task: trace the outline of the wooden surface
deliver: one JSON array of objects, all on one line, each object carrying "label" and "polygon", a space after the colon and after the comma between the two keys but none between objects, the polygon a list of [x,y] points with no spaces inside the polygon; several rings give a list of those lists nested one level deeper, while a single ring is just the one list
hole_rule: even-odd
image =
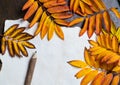
[{"label": "wooden surface", "polygon": [[4,32],[3,31],[4,27],[4,21],[7,19],[14,19],[12,20],[22,18],[24,14],[24,11],[23,13],[21,9],[23,5],[27,0],[0,0],[0,30],[1,28],[0,33]]},{"label": "wooden surface", "polygon": [[[11,19],[12,20],[18,19],[23,17],[25,12],[24,13],[21,9],[24,4],[27,0],[0,0],[0,34],[3,34],[4,30],[4,24],[5,20]],[[1,37],[0,40],[1,41]],[[0,43],[1,46],[1,42]]]}]

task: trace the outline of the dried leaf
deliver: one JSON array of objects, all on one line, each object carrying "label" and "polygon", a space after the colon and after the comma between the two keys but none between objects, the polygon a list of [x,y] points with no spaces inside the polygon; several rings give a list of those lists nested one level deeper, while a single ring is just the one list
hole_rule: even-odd
[{"label": "dried leaf", "polygon": [[64,35],[62,30],[58,25],[54,25],[56,26],[55,29],[56,34],[63,40],[64,40]]},{"label": "dried leaf", "polygon": [[26,10],[28,8],[33,4],[34,0],[28,0],[24,5],[22,9],[22,10]]},{"label": "dried leaf", "polygon": [[85,19],[83,18],[77,18],[73,20],[68,24],[68,26],[72,26],[81,22]]},{"label": "dried leaf", "polygon": [[120,18],[120,14],[118,10],[117,9],[113,7],[112,9],[111,7],[111,11],[115,14],[117,18]]},{"label": "dried leaf", "polygon": [[112,81],[111,85],[119,85],[119,79],[120,81],[119,75],[118,75],[114,76],[114,77]]},{"label": "dried leaf", "polygon": [[86,18],[85,21],[83,28],[80,30],[79,36],[82,36],[87,30],[89,22],[89,18]]},{"label": "dried leaf", "polygon": [[106,8],[103,2],[101,1],[103,0],[94,0],[95,4],[96,3],[100,10],[105,10]]},{"label": "dried leaf", "polygon": [[107,74],[102,82],[102,85],[110,85],[110,83],[113,77],[113,75],[114,74],[110,73],[108,74]]},{"label": "dried leaf", "polygon": [[[96,76],[92,82],[91,85],[102,85],[102,82],[105,76],[105,72],[100,72],[100,73],[96,75]],[[99,82],[99,83],[98,84],[98,82]]]},{"label": "dried leaf", "polygon": [[[66,0],[39,0],[35,1],[31,4],[33,5],[29,5],[27,1],[23,7],[23,9],[26,4],[30,6],[25,7],[24,11],[26,9],[28,9],[24,17],[24,19],[28,19],[29,18],[33,15],[34,15],[34,17],[30,24],[29,25],[30,29],[38,20],[40,20],[39,23],[39,24],[35,32],[34,31],[34,36],[38,35],[40,32],[40,36],[42,40],[47,33],[48,33],[49,39],[48,37],[49,41],[52,37],[51,33],[52,34],[54,34],[49,32],[54,32],[56,31],[54,30],[58,28],[53,28],[55,29],[52,31],[49,31],[49,29],[51,30],[50,26],[49,28],[48,21],[51,21],[52,21],[54,26],[53,27],[57,27],[54,25],[59,25],[68,26],[69,22],[68,22],[64,19],[70,18],[74,15],[70,12],[69,12],[70,10],[68,6],[65,4],[67,4]],[[47,17],[49,17],[49,20],[48,19]],[[62,39],[60,36],[59,37]],[[34,14],[35,12],[35,16]],[[46,24],[47,22],[48,24]]]},{"label": "dried leaf", "polygon": [[82,77],[89,73],[91,70],[91,68],[84,68],[78,72],[75,76],[77,79]]},{"label": "dried leaf", "polygon": [[[44,23],[46,18],[47,18],[47,15],[45,11],[42,15],[40,23],[39,23],[38,28],[36,30],[34,34],[34,36],[38,35],[40,32],[42,28],[42,26],[47,25],[43,23]],[[43,25],[44,24],[44,25]]]},{"label": "dried leaf", "polygon": [[40,34],[41,38],[42,39],[43,39],[47,33],[48,31],[49,26],[50,27],[51,20],[49,19],[49,15],[44,22],[43,25],[43,26],[41,30],[41,36]]},{"label": "dried leaf", "polygon": [[24,17],[24,20],[26,20],[30,17],[31,17],[32,14],[34,14],[38,7],[38,5],[37,1],[34,1],[33,3],[28,10]]},{"label": "dried leaf", "polygon": [[100,13],[96,15],[96,29],[95,33],[98,35],[99,35],[102,29],[102,14]]},{"label": "dried leaf", "polygon": [[98,72],[97,70],[92,70],[94,71],[90,71],[83,79],[82,78],[81,85],[86,85],[91,81],[94,79]]},{"label": "dried leaf", "polygon": [[87,66],[88,65],[84,62],[80,60],[71,60],[73,61],[69,61],[68,63],[73,66],[78,68],[82,68]]},{"label": "dried leaf", "polygon": [[33,19],[29,25],[29,27],[31,27],[38,21],[41,16],[43,12],[42,7],[39,7]]},{"label": "dried leaf", "polygon": [[43,4],[44,7],[49,8],[55,6],[61,5],[65,5],[66,3],[66,1],[64,0],[59,2],[56,0],[51,0]]},{"label": "dried leaf", "polygon": [[11,57],[14,57],[15,55],[19,57],[21,57],[21,53],[20,53],[21,51],[23,55],[28,56],[27,50],[26,50],[24,46],[31,48],[35,48],[35,46],[31,43],[26,40],[29,40],[33,38],[33,36],[25,32],[22,32],[26,29],[23,27],[18,28],[18,25],[14,25],[8,28],[8,29],[4,34],[2,38],[2,45],[1,43],[2,54],[4,54],[6,50],[6,47],[8,47],[8,51]]},{"label": "dried leaf", "polygon": [[6,40],[4,36],[1,41],[2,43],[1,47],[2,53],[3,56],[6,50]]},{"label": "dried leaf", "polygon": [[92,36],[94,31],[95,26],[94,22],[95,24],[95,16],[91,16],[89,20],[89,27],[87,33],[89,38]]},{"label": "dried leaf", "polygon": [[66,19],[72,17],[73,15],[69,13],[65,12],[61,13],[57,13],[51,14],[52,17],[56,19]]},{"label": "dried leaf", "polygon": [[56,7],[49,8],[46,10],[50,13],[59,13],[67,11],[69,11],[69,10],[68,6],[54,6]]},{"label": "dried leaf", "polygon": [[103,13],[103,17],[106,29],[106,31],[108,31],[109,33],[111,26],[111,21],[109,13],[106,11],[104,12]]},{"label": "dried leaf", "polygon": [[52,36],[53,38],[54,30],[55,27],[53,21],[51,21],[50,26],[48,32],[48,40],[51,40]]}]

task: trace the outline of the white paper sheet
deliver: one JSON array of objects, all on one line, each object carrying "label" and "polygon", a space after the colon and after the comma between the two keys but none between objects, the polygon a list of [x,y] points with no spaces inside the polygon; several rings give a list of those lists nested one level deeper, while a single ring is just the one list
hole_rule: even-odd
[{"label": "white paper sheet", "polygon": [[[79,27],[70,28],[62,27],[64,33],[65,39],[66,40],[62,40],[58,38],[56,34],[53,35],[55,36],[51,39],[53,40],[48,41],[46,36],[42,41],[39,36],[39,35],[33,39],[29,41],[35,44],[34,45],[36,46],[36,49],[27,49],[28,53],[29,51],[29,55],[28,57],[18,58],[19,57],[11,58],[9,55],[7,50],[5,54],[6,55],[0,55],[1,60],[2,58],[3,65],[2,69],[0,73],[0,85],[24,85],[24,82],[27,70],[29,60],[34,52],[37,51],[37,61],[31,85],[79,85],[80,81],[80,79],[77,79],[74,77],[75,73],[79,71],[79,69],[77,69],[69,65],[67,62],[71,60],[81,59],[84,60],[83,57],[84,47],[89,47],[88,39],[87,34],[85,34],[81,37],[78,37],[78,36],[80,29]],[[7,30],[11,25],[16,24],[20,24],[20,27],[25,26],[23,27],[27,27],[29,23],[26,21],[24,21],[21,19],[17,20],[7,20],[5,23],[5,30]],[[37,26],[37,23],[35,26],[30,29],[27,29],[26,32],[33,34]],[[90,39],[95,39],[95,36],[94,36]]]}]

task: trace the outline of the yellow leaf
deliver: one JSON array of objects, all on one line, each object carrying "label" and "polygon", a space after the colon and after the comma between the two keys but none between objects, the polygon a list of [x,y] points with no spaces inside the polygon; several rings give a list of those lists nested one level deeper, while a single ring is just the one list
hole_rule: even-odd
[{"label": "yellow leaf", "polygon": [[39,7],[33,19],[29,25],[30,28],[39,20],[43,12],[42,7]]},{"label": "yellow leaf", "polygon": [[18,26],[18,24],[14,24],[16,25],[12,25],[11,27],[8,27],[10,28],[5,31],[4,36],[7,36],[13,33],[14,31]]},{"label": "yellow leaf", "polygon": [[5,53],[6,49],[6,40],[4,36],[1,41],[1,47],[2,55]]},{"label": "yellow leaf", "polygon": [[35,36],[39,34],[45,21],[47,17],[46,11],[45,13],[44,11],[41,18],[41,22],[40,20],[38,27],[35,32],[34,35]]},{"label": "yellow leaf", "polygon": [[64,40],[64,34],[61,28],[59,28],[61,27],[55,24],[55,31],[58,36],[63,40]]},{"label": "yellow leaf", "polygon": [[41,25],[42,28],[41,29],[41,34],[40,35],[41,39],[43,39],[47,33],[51,22],[51,20],[49,16],[47,17],[46,18],[44,22],[42,27]]},{"label": "yellow leaf", "polygon": [[75,0],[73,8],[74,13],[75,12],[79,6],[79,0]]},{"label": "yellow leaf", "polygon": [[90,68],[84,68],[78,72],[75,76],[77,79],[82,77],[88,73],[93,69]]},{"label": "yellow leaf", "polygon": [[118,52],[118,49],[119,45],[118,40],[116,36],[113,36],[112,41],[112,48],[114,52]]},{"label": "yellow leaf", "polygon": [[120,18],[120,14],[118,10],[116,8],[112,7],[111,10],[117,17],[118,18]]},{"label": "yellow leaf", "polygon": [[115,66],[117,67],[114,67],[112,71],[119,73],[120,73],[120,66]]},{"label": "yellow leaf", "polygon": [[90,57],[91,57],[86,47],[84,50],[84,58],[86,63],[90,66],[93,66],[91,64]]},{"label": "yellow leaf", "polygon": [[116,34],[117,30],[115,25],[113,21],[111,23],[111,32],[114,36]]},{"label": "yellow leaf", "polygon": [[53,21],[51,21],[50,26],[48,30],[48,40],[52,40],[51,39],[53,36],[55,29],[54,23],[55,24]]},{"label": "yellow leaf", "polygon": [[83,68],[87,66],[88,65],[84,62],[80,60],[71,60],[73,61],[69,61],[68,63],[73,66],[79,68]]},{"label": "yellow leaf", "polygon": [[81,85],[86,85],[91,81],[94,79],[98,72],[97,70],[92,70],[94,71],[90,71],[83,79],[82,78]]},{"label": "yellow leaf", "polygon": [[91,45],[94,46],[98,46],[98,42],[97,44],[96,42],[92,40],[88,40]]}]

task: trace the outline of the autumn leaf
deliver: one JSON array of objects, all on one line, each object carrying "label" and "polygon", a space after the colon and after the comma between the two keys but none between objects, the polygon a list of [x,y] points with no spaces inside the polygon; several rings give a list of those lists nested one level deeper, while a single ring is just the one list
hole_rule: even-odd
[{"label": "autumn leaf", "polygon": [[[114,85],[118,85],[119,81],[119,76],[118,78],[120,71],[120,65],[119,67],[117,63],[108,64],[104,62],[102,63],[100,59],[99,60],[95,60],[97,56],[95,56],[91,55],[91,53],[90,49],[85,48],[84,51],[84,57],[85,61],[79,60],[73,60],[68,62],[71,66],[75,67],[80,68],[80,72],[79,70],[75,75],[75,76],[77,79],[82,78],[80,84],[81,85],[88,85],[90,82],[90,85],[112,85],[110,84]],[[99,45],[94,43],[96,42],[90,41],[91,44],[95,46],[97,46]],[[116,74],[115,76],[113,75]]]},{"label": "autumn leaf", "polygon": [[27,53],[26,47],[29,48],[33,49],[36,47],[31,43],[27,41],[33,38],[33,36],[25,32],[22,32],[26,29],[23,27],[18,28],[18,24],[14,24],[16,25],[12,25],[12,26],[8,28],[9,29],[5,31],[3,36],[2,39],[1,49],[2,51],[2,55],[4,55],[7,48],[8,46],[8,51],[11,57],[14,57],[15,55],[19,57],[22,57],[21,53],[25,56],[27,57],[28,55],[28,51]]},{"label": "autumn leaf", "polygon": [[[120,55],[119,36],[120,30],[118,26],[118,29],[112,21],[111,23],[111,28],[110,33],[109,33],[104,30],[103,29],[99,36],[98,34],[96,40],[97,41],[92,40],[88,40],[91,46],[87,49],[85,46],[84,53],[84,60],[86,61],[76,60],[69,61],[73,63],[68,63],[71,65],[75,67],[81,66],[79,71],[75,74],[75,76],[77,79],[82,78],[80,84],[81,85],[86,85],[90,83],[90,85],[118,85],[119,83],[120,66]],[[83,63],[87,65],[85,66],[83,66],[82,68]],[[78,61],[82,62],[82,63],[78,63]]]},{"label": "autumn leaf", "polygon": [[[83,22],[83,28],[82,26],[79,34],[81,36],[87,31],[88,36],[89,38],[93,35],[94,31],[98,36],[102,31],[103,27],[105,26],[105,30],[108,32],[110,32],[112,26],[111,25],[112,19],[110,17],[109,11],[111,11],[115,14],[117,18],[120,18],[120,14],[118,10],[116,9],[118,8],[112,7],[108,9],[106,7],[102,0],[70,0],[70,10],[79,15],[80,15],[80,17],[76,17],[78,18],[72,20],[68,25],[68,26],[72,26],[77,24]],[[104,21],[104,25],[103,23],[102,21]],[[81,18],[81,22],[80,20]]]},{"label": "autumn leaf", "polygon": [[[65,19],[72,17],[72,13],[68,12],[70,11],[68,6],[65,5],[67,4],[66,0],[44,0],[46,1],[42,0],[28,0],[24,5],[22,9],[23,10],[27,10],[26,15],[25,13],[24,20],[25,20],[29,19],[33,14],[34,16],[34,17],[30,23],[29,25],[30,29],[36,22],[39,22],[39,24],[34,34],[34,36],[38,35],[40,32],[40,36],[42,40],[45,36],[46,35],[48,35],[48,40],[51,40],[53,36],[54,31],[58,36],[60,38],[63,40],[64,38],[64,34],[60,26],[62,25],[63,26],[68,26],[68,23]],[[50,24],[52,25],[49,25]]]},{"label": "autumn leaf", "polygon": [[114,63],[118,62],[120,58],[120,53],[119,55],[120,51],[120,47],[119,45],[120,41],[119,32],[120,34],[120,30],[119,26],[117,29],[114,24],[113,22],[112,25],[110,33],[108,33],[103,30],[103,32],[99,35],[97,37],[96,41],[90,40],[89,41],[90,45],[91,43],[91,48],[89,48],[90,54],[98,57],[96,57],[97,60],[101,60],[101,62],[106,62],[108,64]]}]

